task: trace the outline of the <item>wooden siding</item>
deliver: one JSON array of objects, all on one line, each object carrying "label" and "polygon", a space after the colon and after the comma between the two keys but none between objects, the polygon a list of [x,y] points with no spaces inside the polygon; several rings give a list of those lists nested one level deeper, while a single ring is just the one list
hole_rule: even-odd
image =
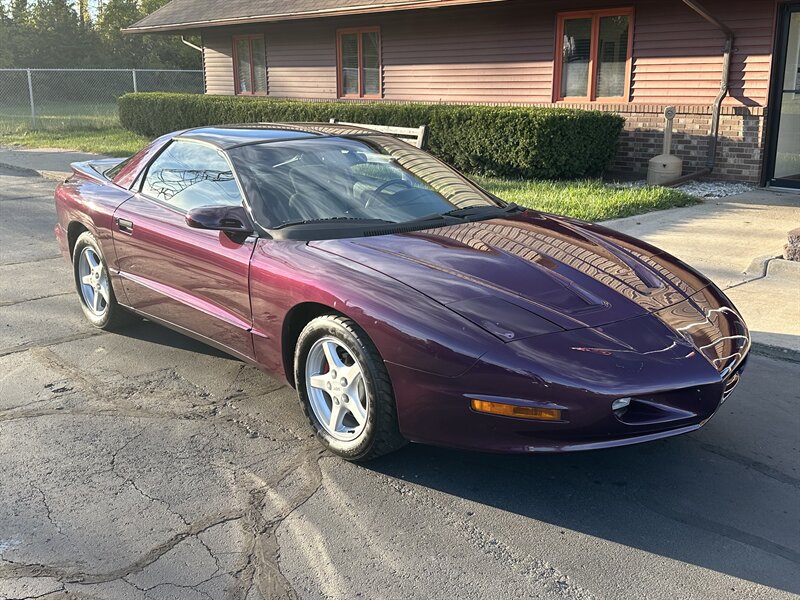
[{"label": "wooden siding", "polygon": [[[710,104],[718,90],[722,65],[723,35],[678,0],[645,0],[622,2],[607,0],[543,0],[535,2],[512,0],[502,3],[463,7],[266,24],[259,27],[210,29],[203,32],[207,93],[234,94],[231,36],[236,33],[257,31],[265,33],[271,97],[334,99],[336,95],[335,32],[337,28],[375,25],[381,27],[384,99],[394,101],[552,103],[556,13],[560,11],[634,6],[635,10],[631,102],[651,104]],[[762,106],[766,104],[770,66],[775,5],[772,0],[705,0],[704,5],[735,31],[736,39],[732,66],[729,105]]]},{"label": "wooden siding", "polygon": [[205,72],[205,86],[207,94],[231,94],[235,93],[234,72],[232,53],[232,33],[212,30],[202,34],[203,53],[203,61]]},{"label": "wooden siding", "polygon": [[267,27],[267,44],[268,66],[270,73],[270,95],[275,97],[316,98],[336,98],[337,91],[336,68],[336,45],[335,28],[324,22],[315,21],[310,23],[296,22]]},{"label": "wooden siding", "polygon": [[553,27],[555,18],[548,15],[543,18],[532,16],[526,7],[500,5],[496,7],[472,7],[464,9],[458,14],[443,15],[415,22],[412,15],[400,15],[383,26],[383,61],[385,98],[397,100],[504,102],[550,102],[552,94]]},{"label": "wooden siding", "polygon": [[[706,103],[711,101],[719,90],[724,38],[715,28],[688,9],[675,10],[671,2],[651,2],[638,9],[634,35],[633,98],[636,102]],[[744,0],[704,0],[704,6],[734,31],[735,39],[731,68],[730,93],[725,103],[755,106],[765,105],[767,98],[771,59],[775,2]]]}]

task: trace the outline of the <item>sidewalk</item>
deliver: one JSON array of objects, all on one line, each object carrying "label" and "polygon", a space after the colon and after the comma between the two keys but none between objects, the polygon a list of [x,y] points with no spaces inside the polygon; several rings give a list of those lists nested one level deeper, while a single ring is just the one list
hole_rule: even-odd
[{"label": "sidewalk", "polygon": [[32,175],[36,174],[51,179],[63,179],[71,173],[70,163],[84,161],[104,157],[99,155],[58,149],[28,149],[4,146],[0,146],[0,167],[7,168]]},{"label": "sidewalk", "polygon": [[741,312],[750,327],[754,343],[776,354],[800,356],[800,263],[774,258],[781,256],[788,231],[800,225],[800,194],[759,189],[739,195],[706,201],[702,204],[609,221],[605,225],[642,239],[678,257],[710,278],[725,291]]}]

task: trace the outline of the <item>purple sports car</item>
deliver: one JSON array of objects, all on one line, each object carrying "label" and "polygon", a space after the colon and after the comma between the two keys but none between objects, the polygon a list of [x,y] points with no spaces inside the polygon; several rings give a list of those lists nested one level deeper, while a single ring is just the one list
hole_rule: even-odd
[{"label": "purple sports car", "polygon": [[751,343],[747,327],[729,300],[710,281],[675,258],[651,246],[600,226],[525,209],[499,200],[439,160],[395,138],[359,127],[315,124],[263,125],[196,128],[161,137],[131,158],[74,164],[74,175],[56,189],[57,238],[72,266],[83,313],[96,327],[112,329],[126,324],[134,313],[191,336],[286,379],[295,388],[313,430],[328,449],[349,460],[366,460],[394,450],[409,441],[501,452],[527,452],[593,449],[636,443],[693,431],[704,425],[736,386]]}]

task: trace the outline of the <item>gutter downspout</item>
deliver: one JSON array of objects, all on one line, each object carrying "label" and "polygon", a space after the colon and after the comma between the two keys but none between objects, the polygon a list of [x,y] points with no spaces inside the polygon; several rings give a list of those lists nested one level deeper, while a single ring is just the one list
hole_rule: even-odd
[{"label": "gutter downspout", "polygon": [[203,48],[186,40],[184,35],[181,35],[180,38],[182,43],[202,53],[203,52]]},{"label": "gutter downspout", "polygon": [[[187,46],[201,53],[202,71],[204,93],[207,92],[206,76],[205,59],[204,48],[186,40],[184,35],[181,35],[180,38],[181,42]],[[202,44],[202,37],[201,42]]]},{"label": "gutter downspout", "polygon": [[734,37],[733,31],[717,19],[695,0],[682,0],[682,2],[703,18],[719,29],[726,36],[723,52],[723,65],[719,91],[712,105],[712,116],[709,136],[708,153],[704,169],[685,175],[662,184],[667,187],[672,187],[708,174],[712,173],[716,163],[721,105],[729,90],[731,56],[733,51]]}]

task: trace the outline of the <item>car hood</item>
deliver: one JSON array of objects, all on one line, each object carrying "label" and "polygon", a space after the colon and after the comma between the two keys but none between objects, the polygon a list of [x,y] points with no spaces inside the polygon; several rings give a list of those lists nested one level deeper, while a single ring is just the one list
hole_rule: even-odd
[{"label": "car hood", "polygon": [[[681,302],[710,283],[706,279],[676,259],[640,241],[599,226],[530,211],[519,215],[447,226],[418,231],[368,237],[309,242],[310,246],[367,266],[391,277],[457,311],[467,301],[485,300],[483,304],[473,305],[472,311],[492,311],[490,298],[497,300],[495,312],[508,314],[508,319],[519,320],[520,308],[544,318],[564,329],[596,327],[653,312]],[[496,320],[501,315],[484,315]]]}]

